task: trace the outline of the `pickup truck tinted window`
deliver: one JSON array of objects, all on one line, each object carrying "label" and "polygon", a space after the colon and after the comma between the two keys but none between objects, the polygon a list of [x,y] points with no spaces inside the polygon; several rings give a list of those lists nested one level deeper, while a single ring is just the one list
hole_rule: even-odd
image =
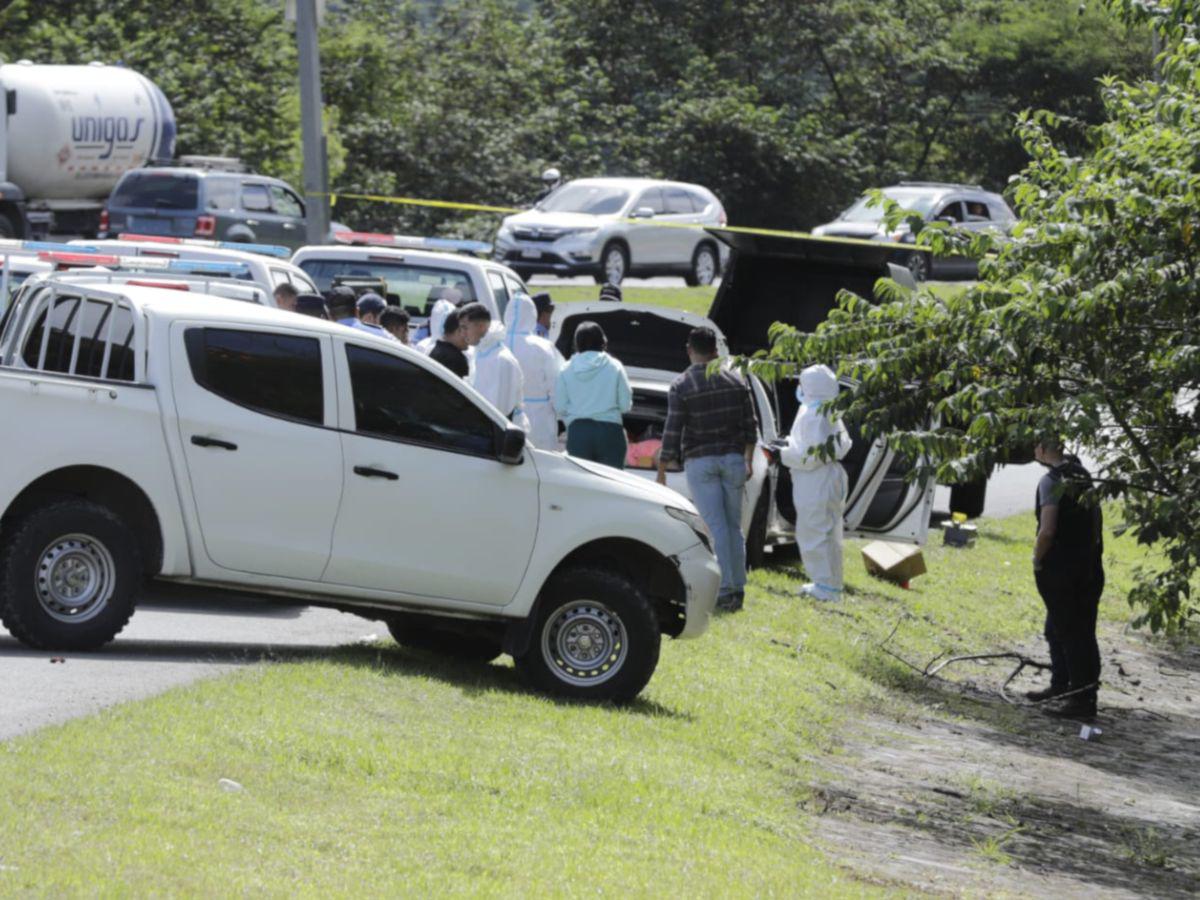
[{"label": "pickup truck tinted window", "polygon": [[[134,381],[134,355],[132,349],[134,323],[131,311],[122,305],[115,308],[111,302],[96,300],[83,301],[76,297],[56,298],[50,317],[50,330],[46,336],[46,312],[42,311],[29,334],[22,352],[22,358],[26,365],[37,370],[124,381]],[[46,347],[44,357],[42,353],[43,341]]]},{"label": "pickup truck tinted window", "polygon": [[192,328],[185,333],[185,341],[192,373],[200,386],[234,403],[262,413],[315,425],[324,425],[324,394],[320,344],[318,339],[272,333],[212,328]]},{"label": "pickup truck tinted window", "polygon": [[437,376],[409,362],[388,354],[352,345],[346,347],[354,400],[356,429],[358,433],[422,444],[438,448],[478,455],[493,456],[495,451],[496,426],[470,399]]}]

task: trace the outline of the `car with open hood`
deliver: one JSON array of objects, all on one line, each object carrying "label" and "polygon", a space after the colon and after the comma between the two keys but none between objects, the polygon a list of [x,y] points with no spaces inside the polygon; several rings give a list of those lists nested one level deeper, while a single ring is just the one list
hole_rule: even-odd
[{"label": "car with open hood", "polygon": [[[656,450],[661,444],[671,382],[690,365],[686,349],[688,334],[696,327],[711,327],[717,334],[719,355],[738,352],[721,326],[709,318],[677,309],[629,304],[586,303],[565,305],[552,326],[551,339],[565,359],[572,355],[574,333],[585,320],[602,326],[608,339],[608,352],[625,365],[633,393],[633,408],[623,417],[630,450],[626,469],[652,481],[656,475]],[[758,428],[758,445],[743,502],[742,526],[747,538],[747,560],[752,565],[762,564],[766,549],[791,544],[794,539],[795,515],[789,471],[771,461],[770,445],[787,434],[798,409],[794,380],[770,384],[750,375],[748,381]],[[847,535],[923,543],[928,527],[933,487],[910,484],[905,478],[908,468],[883,441],[868,442],[852,431],[853,448],[843,463],[849,475],[850,487],[846,510]],[[743,312],[752,321],[766,320],[750,303],[743,307],[725,298],[738,313],[722,317],[740,339],[745,333],[738,320]],[[686,479],[680,466],[666,475],[669,487],[689,497]]]}]

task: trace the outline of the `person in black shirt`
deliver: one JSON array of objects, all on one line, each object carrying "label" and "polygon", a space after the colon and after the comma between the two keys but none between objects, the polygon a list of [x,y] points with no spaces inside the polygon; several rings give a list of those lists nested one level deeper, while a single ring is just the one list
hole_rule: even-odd
[{"label": "person in black shirt", "polygon": [[429,354],[430,358],[441,364],[465,380],[470,375],[470,365],[465,352],[468,346],[465,326],[460,320],[457,312],[451,312],[444,318],[443,335],[437,342]]},{"label": "person in black shirt", "polygon": [[1038,529],[1033,558],[1036,583],[1047,610],[1044,632],[1051,656],[1051,685],[1046,689],[1026,694],[1030,699],[1039,701],[1069,694],[1052,714],[1070,718],[1091,719],[1096,713],[1101,661],[1096,635],[1098,608],[1104,586],[1102,516],[1099,505],[1085,503],[1081,495],[1092,486],[1091,476],[1076,456],[1064,455],[1061,439],[1043,439],[1035,448],[1035,459],[1050,470],[1039,481],[1036,499]]}]

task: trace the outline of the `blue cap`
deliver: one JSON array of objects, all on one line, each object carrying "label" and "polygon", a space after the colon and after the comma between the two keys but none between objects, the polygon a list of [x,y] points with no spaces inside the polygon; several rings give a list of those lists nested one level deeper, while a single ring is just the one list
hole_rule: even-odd
[{"label": "blue cap", "polygon": [[385,301],[378,294],[371,292],[364,293],[357,301],[356,308],[360,314],[382,313],[386,309],[387,305]]}]

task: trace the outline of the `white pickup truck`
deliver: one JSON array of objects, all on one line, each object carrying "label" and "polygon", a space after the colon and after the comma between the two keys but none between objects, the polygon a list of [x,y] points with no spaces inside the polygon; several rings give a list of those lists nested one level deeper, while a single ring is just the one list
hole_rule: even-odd
[{"label": "white pickup truck", "polygon": [[23,293],[0,323],[0,418],[5,424],[4,464],[0,469],[0,620],[19,641],[44,649],[93,649],[111,641],[129,620],[148,580],[180,582],[235,596],[258,595],[327,606],[385,621],[399,642],[480,660],[510,653],[523,677],[540,690],[578,698],[628,701],[644,687],[657,665],[661,635],[690,638],[705,631],[720,577],[703,523],[687,499],[636,476],[527,446],[522,433],[463,382],[416,351],[354,329],[237,301],[152,287],[49,282]]}]

